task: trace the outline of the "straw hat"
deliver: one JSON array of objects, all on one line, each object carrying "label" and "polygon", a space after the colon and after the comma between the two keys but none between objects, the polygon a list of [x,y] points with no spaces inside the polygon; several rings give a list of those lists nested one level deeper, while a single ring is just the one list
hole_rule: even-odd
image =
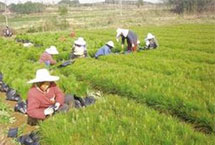
[{"label": "straw hat", "polygon": [[118,28],[116,32],[117,32],[116,38],[117,37],[118,38],[121,34],[125,37],[127,37],[129,30],[128,29],[124,29]]},{"label": "straw hat", "polygon": [[154,39],[156,37],[150,33],[148,33],[146,39],[144,40]]},{"label": "straw hat", "polygon": [[50,54],[52,55],[59,54],[59,53],[56,47],[55,46],[51,46],[51,47],[46,49],[45,51]]},{"label": "straw hat", "polygon": [[36,78],[33,79],[27,82],[27,83],[31,83],[46,82],[51,82],[59,80],[59,77],[58,76],[54,76],[50,75],[49,71],[46,69],[40,69],[38,70],[37,70],[36,74]]},{"label": "straw hat", "polygon": [[108,41],[106,44],[114,48],[114,44],[113,41]]},{"label": "straw hat", "polygon": [[79,37],[74,43],[78,45],[86,45],[86,41],[82,38],[84,37]]}]

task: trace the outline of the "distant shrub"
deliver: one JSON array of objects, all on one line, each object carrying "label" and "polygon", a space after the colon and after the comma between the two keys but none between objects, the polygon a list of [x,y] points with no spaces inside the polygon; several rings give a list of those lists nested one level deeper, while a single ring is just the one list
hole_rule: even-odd
[{"label": "distant shrub", "polygon": [[25,2],[27,3],[21,4],[11,4],[9,7],[11,11],[16,13],[23,14],[37,13],[42,12],[45,10],[45,6],[43,4],[39,3]]},{"label": "distant shrub", "polygon": [[59,14],[62,16],[68,14],[68,10],[66,6],[59,6],[58,9]]},{"label": "distant shrub", "polygon": [[53,17],[55,18],[45,20],[40,24],[37,26],[33,26],[28,29],[27,32],[28,33],[42,32],[49,31],[64,30],[68,29],[70,25],[69,26],[69,22],[65,19],[60,19],[56,17]]}]

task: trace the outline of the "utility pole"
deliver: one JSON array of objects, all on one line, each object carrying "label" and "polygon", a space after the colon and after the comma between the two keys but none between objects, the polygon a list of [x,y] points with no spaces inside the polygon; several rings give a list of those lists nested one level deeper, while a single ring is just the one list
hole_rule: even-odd
[{"label": "utility pole", "polygon": [[118,1],[120,2],[120,16],[122,16],[122,0]]},{"label": "utility pole", "polygon": [[5,15],[4,13],[5,18],[5,22],[6,26],[8,26],[8,22],[7,11],[7,1],[5,0]]}]

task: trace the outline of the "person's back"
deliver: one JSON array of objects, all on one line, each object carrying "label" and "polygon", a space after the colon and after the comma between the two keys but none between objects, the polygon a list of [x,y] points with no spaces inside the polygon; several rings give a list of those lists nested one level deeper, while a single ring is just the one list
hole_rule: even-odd
[{"label": "person's back", "polygon": [[155,36],[150,33],[148,33],[146,39],[145,38],[146,44],[146,48],[149,49],[154,49],[158,47],[158,43],[155,37]]},{"label": "person's back", "polygon": [[3,31],[5,37],[11,37],[13,35],[11,31],[7,25],[6,27]]},{"label": "person's back", "polygon": [[70,59],[80,58],[85,57],[87,57],[87,52],[86,41],[81,37],[79,37],[74,43],[74,45],[72,49],[71,56],[70,54]]},{"label": "person's back", "polygon": [[95,58],[99,58],[97,57],[104,55],[109,55],[111,52],[112,54],[111,50],[114,46],[114,43],[112,41],[108,41],[110,42],[107,42],[104,46],[99,49],[95,55]]},{"label": "person's back", "polygon": [[132,31],[131,30],[118,28],[117,31],[117,36],[116,34],[117,41],[119,41],[119,37],[123,38],[122,39],[122,48],[124,48],[125,40],[127,41],[127,52],[129,52],[136,51],[137,47],[137,43],[138,39],[137,35]]},{"label": "person's back", "polygon": [[56,64],[56,63],[55,59],[54,61],[51,55],[46,52],[44,52],[41,56],[39,61],[41,64],[44,63],[47,65],[51,65]]},{"label": "person's back", "polygon": [[55,55],[60,53],[58,52],[56,47],[55,46],[51,46],[51,47],[46,49],[45,51],[40,57],[39,61],[41,64],[44,63],[46,64],[46,66],[52,65],[56,64],[56,62],[52,57],[52,55]]}]

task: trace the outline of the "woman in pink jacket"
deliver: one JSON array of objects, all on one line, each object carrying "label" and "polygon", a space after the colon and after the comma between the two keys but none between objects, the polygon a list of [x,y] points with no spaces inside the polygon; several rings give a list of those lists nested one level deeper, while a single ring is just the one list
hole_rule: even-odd
[{"label": "woman in pink jacket", "polygon": [[[61,111],[68,110],[70,105],[69,102],[72,101],[68,98],[65,99],[64,94],[57,86],[55,83],[55,81],[59,80],[59,77],[50,75],[47,69],[38,69],[36,73],[36,78],[27,82],[33,84],[28,93],[27,100],[27,108],[28,120],[28,124],[32,125],[36,125],[37,124],[39,120],[43,120],[48,116],[52,115],[55,111]],[[63,100],[67,100],[66,102]]]},{"label": "woman in pink jacket", "polygon": [[44,53],[40,56],[40,60],[39,60],[42,65],[43,63],[47,66],[53,65],[57,63],[56,62],[53,58],[52,56],[58,54],[59,54],[59,53],[56,47],[55,46],[51,46],[51,47],[46,49]]}]

